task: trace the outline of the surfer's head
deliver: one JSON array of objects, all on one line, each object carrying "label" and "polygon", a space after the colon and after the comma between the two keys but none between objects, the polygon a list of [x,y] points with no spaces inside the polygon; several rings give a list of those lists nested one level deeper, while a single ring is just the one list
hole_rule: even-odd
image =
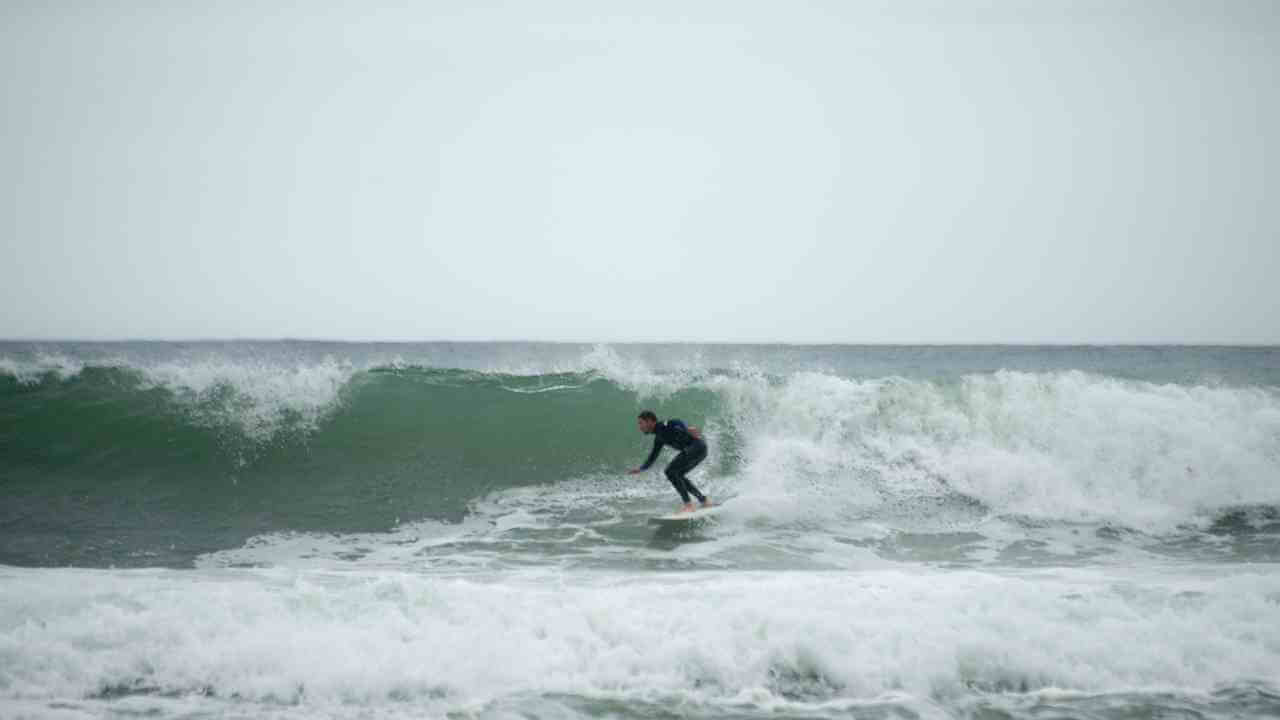
[{"label": "surfer's head", "polygon": [[657,418],[654,412],[650,410],[645,410],[638,414],[637,424],[641,432],[645,434],[652,434],[657,423]]}]

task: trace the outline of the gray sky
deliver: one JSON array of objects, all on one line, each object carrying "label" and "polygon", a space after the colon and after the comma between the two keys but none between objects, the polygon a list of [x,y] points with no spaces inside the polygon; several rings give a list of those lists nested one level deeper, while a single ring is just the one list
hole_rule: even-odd
[{"label": "gray sky", "polygon": [[0,2],[1,194],[0,338],[310,337],[352,339],[475,339],[880,342],[1280,342],[1280,2],[774,2],[298,3]]}]

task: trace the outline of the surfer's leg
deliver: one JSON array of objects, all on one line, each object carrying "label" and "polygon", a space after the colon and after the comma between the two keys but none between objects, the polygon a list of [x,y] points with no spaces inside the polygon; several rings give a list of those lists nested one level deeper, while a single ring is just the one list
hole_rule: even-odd
[{"label": "surfer's leg", "polygon": [[688,478],[686,474],[703,461],[707,455],[707,446],[703,443],[681,454],[688,454],[685,466],[681,473],[687,488],[692,495],[698,499],[701,504],[706,505],[708,501],[706,496],[698,490]]},{"label": "surfer's leg", "polygon": [[688,504],[691,502],[689,492],[686,488],[685,480],[677,475],[668,471],[667,476],[674,487],[681,497],[683,503]]},{"label": "surfer's leg", "polygon": [[707,453],[705,444],[699,447],[691,448],[678,454],[666,468],[666,475],[675,487],[686,504],[690,503],[690,493],[702,503],[706,503],[706,497],[688,480],[686,473],[703,460]]},{"label": "surfer's leg", "polygon": [[667,465],[664,472],[681,497],[683,503],[687,505],[691,502],[689,492],[686,488],[686,481],[683,475],[682,464],[682,460],[684,453],[682,452]]},{"label": "surfer's leg", "polygon": [[707,504],[707,497],[697,489],[686,476],[684,479],[685,486],[689,493],[698,499],[701,504]]}]

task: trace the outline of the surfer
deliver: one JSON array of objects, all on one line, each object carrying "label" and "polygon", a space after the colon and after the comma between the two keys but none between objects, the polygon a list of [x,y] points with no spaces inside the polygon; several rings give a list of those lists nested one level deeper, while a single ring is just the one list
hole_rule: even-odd
[{"label": "surfer", "polygon": [[680,495],[683,502],[682,513],[695,511],[690,495],[696,497],[704,508],[710,506],[710,499],[702,494],[685,475],[707,457],[708,448],[697,427],[689,427],[677,419],[670,419],[664,423],[659,421],[653,411],[645,410],[638,415],[637,425],[642,433],[655,435],[653,447],[647,459],[640,467],[630,470],[629,474],[638,474],[648,469],[655,461],[664,445],[668,445],[678,450],[679,454],[666,466],[665,474]]}]

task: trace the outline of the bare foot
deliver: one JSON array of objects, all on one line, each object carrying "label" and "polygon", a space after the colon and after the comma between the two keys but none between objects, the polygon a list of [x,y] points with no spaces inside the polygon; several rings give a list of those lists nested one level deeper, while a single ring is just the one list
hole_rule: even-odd
[{"label": "bare foot", "polygon": [[708,496],[703,500],[701,502],[701,506],[704,508],[708,508],[712,506],[711,498]]},{"label": "bare foot", "polygon": [[695,509],[692,503],[686,503],[678,513],[679,514],[694,512]]}]

